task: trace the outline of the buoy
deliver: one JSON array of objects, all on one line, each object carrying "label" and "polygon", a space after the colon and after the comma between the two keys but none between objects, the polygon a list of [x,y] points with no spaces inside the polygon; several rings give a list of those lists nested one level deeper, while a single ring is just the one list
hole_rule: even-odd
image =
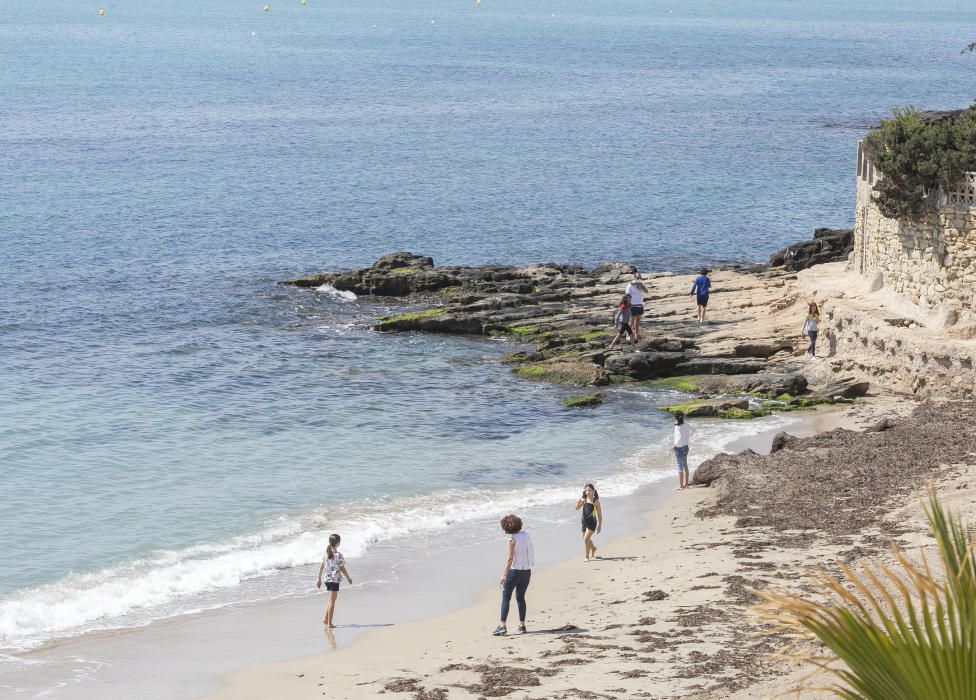
[{"label": "buoy", "polygon": [[435,24],[435,20],[431,20],[431,22],[430,22],[432,25]]},{"label": "buoy", "polygon": [[99,9],[99,16],[103,16],[105,15],[105,11],[102,7],[102,9]]},{"label": "buoy", "polygon": [[307,2],[307,0],[301,0],[301,4],[302,6],[306,6]]},{"label": "buoy", "polygon": [[253,37],[251,38],[256,37],[256,32],[252,31],[251,36]]},{"label": "buoy", "polygon": [[265,5],[263,9],[265,13],[270,11],[270,7],[269,5]]},{"label": "buoy", "polygon": [[476,6],[480,6],[481,2],[481,0],[475,0],[475,2]]}]

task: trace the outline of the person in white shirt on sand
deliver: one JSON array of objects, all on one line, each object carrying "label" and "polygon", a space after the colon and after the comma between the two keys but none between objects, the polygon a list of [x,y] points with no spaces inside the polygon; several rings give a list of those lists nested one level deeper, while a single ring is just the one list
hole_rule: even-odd
[{"label": "person in white shirt on sand", "polygon": [[688,488],[689,484],[688,457],[690,433],[694,430],[689,424],[685,422],[684,412],[678,411],[673,414],[675,422],[673,448],[679,479],[679,486],[676,490],[682,490]]}]

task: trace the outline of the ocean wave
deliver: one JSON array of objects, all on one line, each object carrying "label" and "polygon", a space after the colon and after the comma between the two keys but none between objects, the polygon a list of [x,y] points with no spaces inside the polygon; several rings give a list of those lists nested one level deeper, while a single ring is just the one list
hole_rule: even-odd
[{"label": "ocean wave", "polygon": [[357,295],[351,291],[339,290],[332,286],[324,282],[323,284],[316,288],[315,291],[326,294],[338,300],[345,302],[349,302],[357,300]]},{"label": "ocean wave", "polygon": [[[0,601],[0,648],[23,650],[37,646],[52,638],[72,636],[96,629],[147,625],[151,621],[195,610],[221,607],[241,600],[211,599],[201,605],[202,594],[235,589],[248,581],[319,562],[327,535],[334,530],[343,533],[343,551],[349,559],[361,558],[372,545],[404,537],[422,535],[463,524],[495,519],[509,512],[520,512],[573,501],[578,495],[579,483],[554,485],[539,484],[503,491],[480,488],[442,490],[429,495],[359,501],[276,518],[254,533],[177,550],[161,551],[119,566],[68,576],[57,582],[18,591]],[[615,471],[598,479],[602,497],[625,497],[647,484],[674,476],[670,461],[670,433],[624,459]],[[731,440],[790,421],[773,418],[732,427],[726,422],[701,426],[691,461],[694,465],[716,452]]]}]

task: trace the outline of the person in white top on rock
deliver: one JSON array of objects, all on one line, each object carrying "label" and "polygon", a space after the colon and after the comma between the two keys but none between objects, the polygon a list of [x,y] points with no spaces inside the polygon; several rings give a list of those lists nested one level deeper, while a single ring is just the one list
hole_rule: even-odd
[{"label": "person in white top on rock", "polygon": [[673,414],[675,422],[673,447],[679,479],[679,486],[676,490],[688,489],[689,483],[688,459],[690,433],[694,430],[689,424],[685,422],[684,412],[678,411]]},{"label": "person in white top on rock", "polygon": [[625,293],[631,295],[631,317],[630,324],[633,334],[635,343],[639,338],[639,330],[642,317],[644,313],[644,307],[643,305],[644,297],[649,291],[643,282],[640,273],[636,271],[633,274],[633,279],[628,283]]},{"label": "person in white top on rock", "polygon": [[502,588],[500,623],[493,633],[496,637],[507,634],[507,620],[512,594],[515,593],[519,616],[518,632],[522,634],[526,633],[526,608],[525,593],[531,579],[531,570],[534,565],[534,550],[531,538],[527,532],[522,531],[522,520],[516,515],[508,515],[501,519],[502,530],[509,535],[507,560],[499,582]]},{"label": "person in white top on rock", "polygon": [[805,356],[811,358],[815,357],[818,332],[819,328],[820,314],[818,306],[815,302],[810,302],[808,306],[808,311],[801,329],[801,336],[805,336],[809,337],[809,344]]}]

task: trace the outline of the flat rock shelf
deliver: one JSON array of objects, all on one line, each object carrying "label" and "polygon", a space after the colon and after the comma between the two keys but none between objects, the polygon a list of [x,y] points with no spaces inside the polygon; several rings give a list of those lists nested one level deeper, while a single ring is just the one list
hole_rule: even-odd
[{"label": "flat rock shelf", "polygon": [[806,346],[799,334],[803,304],[795,290],[795,273],[764,266],[720,269],[711,274],[713,285],[706,324],[698,325],[690,292],[693,275],[662,273],[643,275],[648,292],[636,351],[627,342],[612,351],[606,350],[614,334],[611,320],[634,270],[629,264],[608,263],[592,268],[551,263],[521,267],[494,265],[472,267],[436,266],[432,258],[410,253],[392,253],[365,269],[317,274],[284,282],[299,287],[318,288],[324,285],[359,295],[401,299],[406,311],[376,319],[371,326],[381,332],[414,332],[513,337],[535,348],[502,356],[522,378],[587,386],[637,382],[688,393],[702,401],[719,396],[747,395],[766,404],[715,411],[719,417],[746,418],[776,410],[798,410],[819,402],[848,401],[867,392],[867,387],[836,379],[826,393],[808,385],[802,354]]}]

